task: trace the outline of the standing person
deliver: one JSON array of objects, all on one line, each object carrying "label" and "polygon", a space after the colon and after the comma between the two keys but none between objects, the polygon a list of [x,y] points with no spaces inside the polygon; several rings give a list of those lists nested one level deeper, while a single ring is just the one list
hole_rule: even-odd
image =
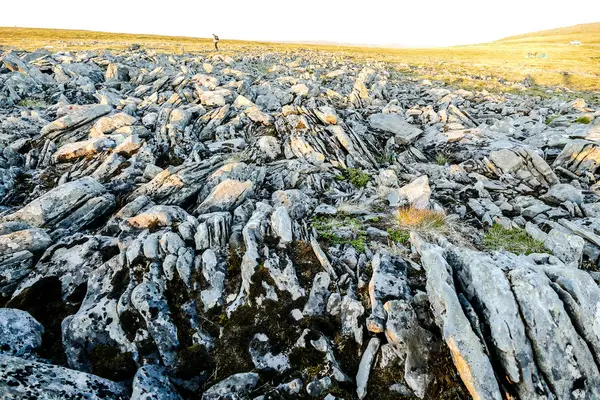
[{"label": "standing person", "polygon": [[218,46],[219,38],[217,35],[213,34],[212,33],[213,37],[213,41],[215,46],[216,51],[220,51],[219,50]]}]

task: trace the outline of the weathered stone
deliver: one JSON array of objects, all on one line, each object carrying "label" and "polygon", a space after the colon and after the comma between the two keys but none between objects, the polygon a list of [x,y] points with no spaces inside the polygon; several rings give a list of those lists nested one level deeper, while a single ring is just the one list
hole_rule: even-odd
[{"label": "weathered stone", "polygon": [[76,181],[66,183],[48,192],[34,200],[19,210],[3,218],[3,221],[22,221],[36,227],[63,227],[75,231],[109,212],[114,205],[114,196],[106,193],[106,188],[93,179],[87,177]]},{"label": "weathered stone", "polygon": [[454,283],[451,273],[452,269],[443,257],[443,251],[440,247],[423,242],[418,236],[411,234],[411,240],[421,256],[421,261],[427,275],[427,293],[438,325],[442,331],[443,338],[449,348],[455,365],[465,385],[473,397],[500,400],[501,396],[491,363],[483,348],[477,336],[473,331],[469,321],[465,315],[454,289]]},{"label": "weathered stone", "polygon": [[175,361],[175,352],[179,346],[179,342],[177,336],[177,329],[170,318],[168,305],[164,296],[160,293],[155,285],[151,283],[142,283],[135,288],[131,294],[131,300],[134,307],[140,312],[146,323],[149,331],[160,353],[163,363],[167,366],[171,366]]},{"label": "weathered stone", "polygon": [[464,249],[458,248],[451,251],[450,261],[467,299],[473,304],[477,304],[482,311],[485,323],[488,327],[491,342],[509,380],[515,385],[520,396],[524,398],[548,398],[549,391],[535,363],[534,353],[527,336],[525,327],[521,319],[518,305],[511,291],[510,284],[503,270],[488,255]]},{"label": "weathered stone", "polygon": [[544,274],[528,268],[513,269],[509,274],[512,290],[518,303],[522,318],[525,324],[526,330],[536,356],[537,365],[548,379],[548,384],[556,395],[562,398],[578,397],[588,399],[600,396],[600,373],[588,346],[572,324],[571,319],[559,296],[552,287],[550,279]]},{"label": "weathered stone", "polygon": [[42,342],[43,326],[28,313],[17,309],[0,308],[0,353],[9,355],[22,357],[28,355],[40,346]]},{"label": "weathered stone", "polygon": [[371,338],[369,342],[365,351],[362,356],[356,378],[357,392],[359,399],[365,398],[367,394],[367,386],[370,373],[371,369],[380,345],[380,339],[376,338]]},{"label": "weathered stone", "polygon": [[306,315],[320,315],[324,314],[330,292],[328,288],[331,282],[329,274],[325,272],[320,272],[315,277],[312,288],[310,292],[308,300],[304,307],[303,314]]},{"label": "weathered stone", "polygon": [[202,400],[215,400],[231,398],[232,395],[238,397],[244,396],[257,385],[259,379],[259,375],[255,373],[239,373],[229,377],[206,390],[202,396]]},{"label": "weathered stone", "polygon": [[9,399],[38,398],[42,389],[45,398],[98,398],[129,399],[129,390],[126,385],[114,382],[89,374],[58,366],[31,361],[20,358],[0,354],[0,393],[0,397]]},{"label": "weathered stone", "polygon": [[369,117],[370,126],[374,129],[394,134],[398,144],[403,145],[411,144],[423,131],[407,122],[400,116],[396,114],[374,114]]},{"label": "weathered stone", "polygon": [[226,211],[230,211],[238,205],[243,202],[253,185],[251,181],[242,182],[235,180],[227,179],[216,186],[204,201],[200,204],[196,210],[197,214],[203,214],[213,212]]},{"label": "weathered stone", "polygon": [[145,365],[138,370],[133,380],[133,387],[131,400],[150,400],[154,399],[175,400],[180,400],[181,398],[165,373],[164,369],[158,366],[152,365]]}]

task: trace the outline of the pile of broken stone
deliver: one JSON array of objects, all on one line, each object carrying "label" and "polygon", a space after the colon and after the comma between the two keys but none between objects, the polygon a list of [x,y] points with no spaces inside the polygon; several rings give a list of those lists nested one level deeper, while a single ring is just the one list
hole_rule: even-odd
[{"label": "pile of broken stone", "polygon": [[[365,398],[596,399],[600,397],[600,274],[594,272],[600,256],[599,109],[582,101],[465,91],[391,72],[394,66],[374,61],[359,62],[322,52],[166,55],[147,52],[5,52],[0,61],[0,398],[210,399]],[[379,221],[393,221],[400,207],[434,210],[454,220],[455,234],[412,232],[407,243],[394,243]],[[523,254],[481,250],[482,235],[492,224],[522,229],[545,245],[546,253]],[[366,246],[328,240],[313,228],[314,220],[341,217],[361,222]],[[343,178],[349,168],[369,175],[365,186]],[[355,235],[341,226],[338,235]],[[577,123],[584,115],[591,124]],[[441,153],[448,162],[435,162]]]}]

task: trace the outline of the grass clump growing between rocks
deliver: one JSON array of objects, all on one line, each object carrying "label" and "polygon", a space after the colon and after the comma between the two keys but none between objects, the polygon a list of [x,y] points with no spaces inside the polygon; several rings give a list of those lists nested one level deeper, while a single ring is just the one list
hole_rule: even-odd
[{"label": "grass clump growing between rocks", "polygon": [[349,168],[342,170],[342,174],[335,179],[342,181],[348,181],[357,188],[362,188],[366,187],[371,178],[368,174],[363,172],[359,169],[353,168]]},{"label": "grass clump growing between rocks", "polygon": [[343,214],[329,217],[318,217],[313,220],[312,224],[316,231],[319,237],[334,245],[338,244],[341,245],[347,244],[352,246],[359,252],[364,253],[366,249],[366,244],[367,234],[363,227],[362,223],[356,218]]},{"label": "grass clump growing between rocks", "polygon": [[41,100],[33,99],[22,99],[16,104],[19,106],[31,108],[43,108],[48,106],[48,105],[45,101]]},{"label": "grass clump growing between rocks", "polygon": [[505,250],[517,254],[523,254],[528,255],[532,253],[543,253],[547,251],[542,241],[531,238],[524,229],[519,228],[507,229],[499,224],[494,224],[485,235],[483,239],[483,248],[488,251]]},{"label": "grass clump growing between rocks", "polygon": [[402,244],[407,244],[410,238],[410,233],[405,230],[394,228],[389,228],[386,230],[391,241]]},{"label": "grass clump growing between rocks", "polygon": [[554,116],[549,116],[545,121],[546,126],[551,124],[553,120],[557,119],[560,116],[556,115],[552,115]]},{"label": "grass clump growing between rocks", "polygon": [[447,217],[441,212],[417,208],[411,206],[402,208],[398,211],[397,218],[398,229],[408,232],[413,231],[422,233],[426,233],[435,231],[440,232],[445,232],[447,227]]},{"label": "grass clump growing between rocks", "polygon": [[436,156],[435,161],[437,165],[441,165],[441,166],[445,165],[449,162],[449,158],[445,155],[441,153],[438,153]]},{"label": "grass clump growing between rocks", "polygon": [[588,116],[581,116],[583,117],[579,117],[575,122],[581,124],[590,124],[591,122],[591,118]]}]

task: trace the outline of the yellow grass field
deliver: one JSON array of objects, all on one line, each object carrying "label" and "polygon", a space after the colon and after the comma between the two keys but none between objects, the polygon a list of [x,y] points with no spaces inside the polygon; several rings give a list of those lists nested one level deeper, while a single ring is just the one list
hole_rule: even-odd
[{"label": "yellow grass field", "polygon": [[[523,82],[526,78],[535,85],[563,88],[580,91],[600,92],[600,23],[592,23],[516,36],[489,43],[453,47],[420,49],[340,46],[332,45],[252,42],[222,39],[220,46],[224,54],[238,54],[248,52],[283,52],[320,51],[361,60],[386,62],[400,71],[413,73],[419,76],[439,80],[469,88],[511,90],[515,82]],[[163,53],[186,53],[209,54],[213,49],[212,40],[202,38],[94,32],[90,31],[0,27],[0,49],[15,49],[32,50],[45,47],[53,51],[84,50],[124,50],[134,43],[140,44],[145,49]],[[578,40],[583,43],[579,46],[568,45],[571,40]],[[527,58],[528,53],[537,53],[537,58]],[[544,53],[548,58],[539,58]]]}]

